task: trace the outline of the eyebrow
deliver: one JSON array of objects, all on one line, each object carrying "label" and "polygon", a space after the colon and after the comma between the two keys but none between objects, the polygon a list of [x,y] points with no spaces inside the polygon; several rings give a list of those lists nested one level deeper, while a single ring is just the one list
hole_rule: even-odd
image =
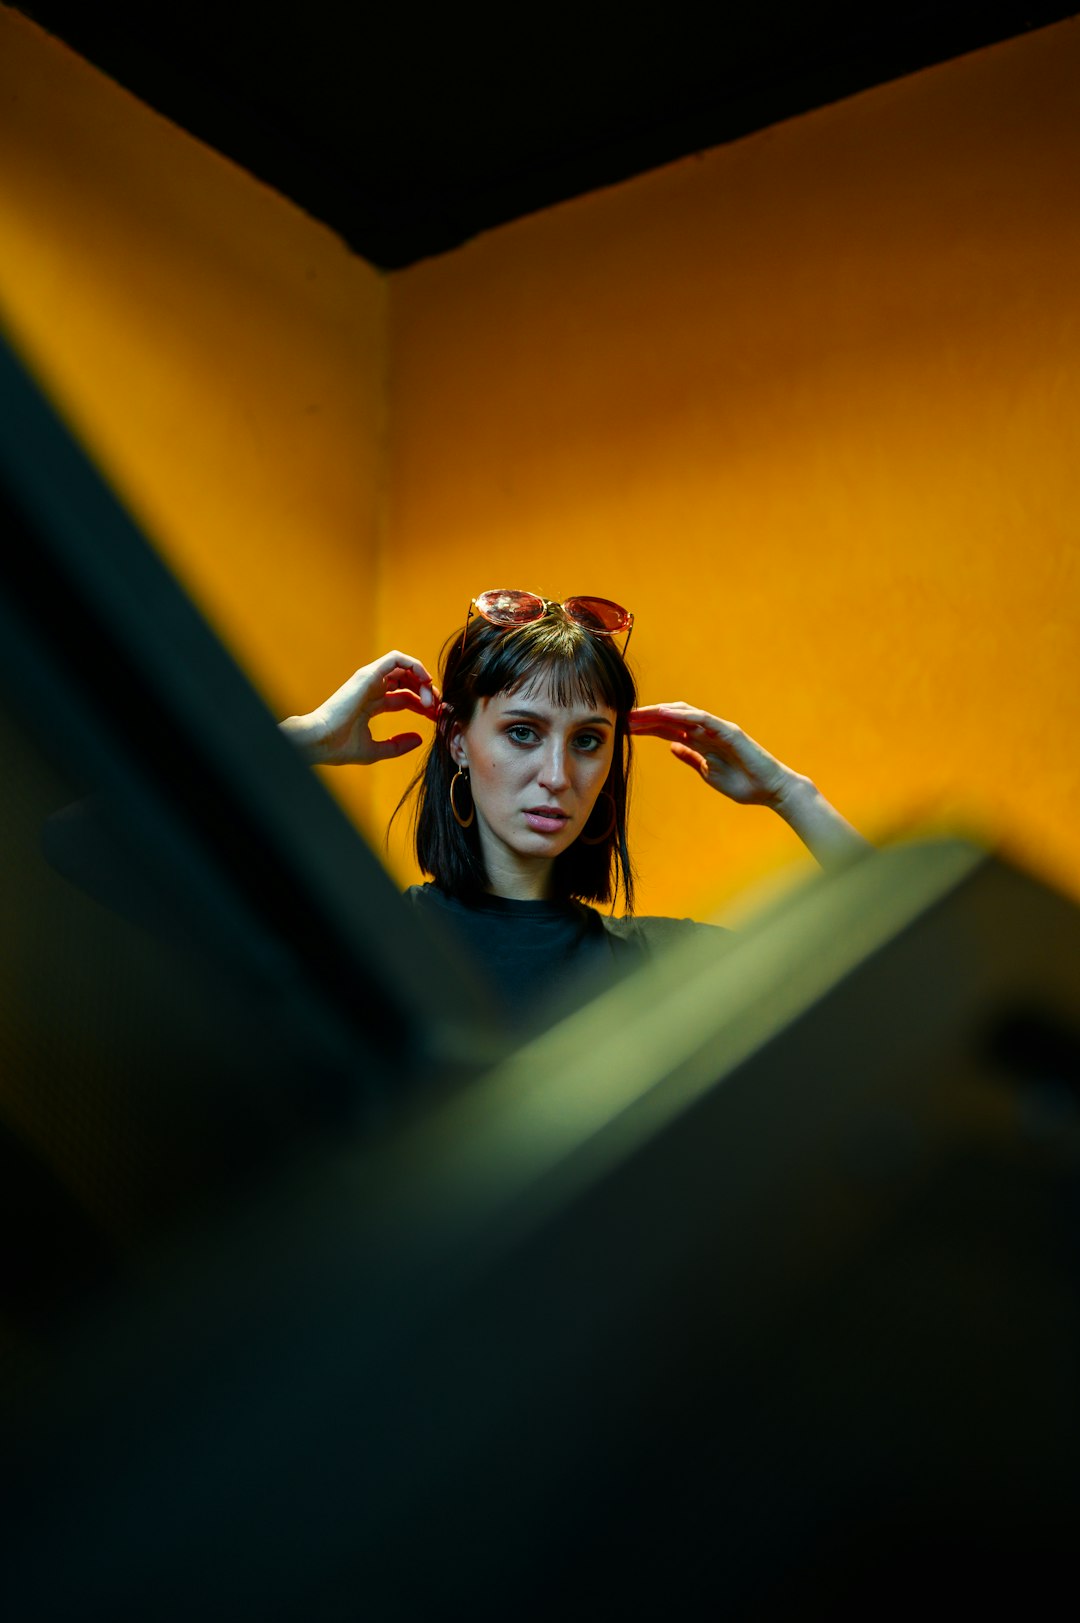
[{"label": "eyebrow", "polygon": [[[523,707],[506,710],[503,715],[523,718],[548,723],[551,719],[550,715]],[[607,718],[599,716],[594,716],[585,719],[574,725],[591,726],[611,726],[612,722]]]}]

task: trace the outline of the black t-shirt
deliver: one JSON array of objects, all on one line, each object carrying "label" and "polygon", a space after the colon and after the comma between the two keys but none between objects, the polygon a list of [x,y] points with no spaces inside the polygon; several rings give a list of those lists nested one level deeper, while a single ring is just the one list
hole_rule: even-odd
[{"label": "black t-shirt", "polygon": [[687,919],[611,917],[581,902],[520,901],[489,895],[467,902],[449,896],[432,883],[408,888],[403,899],[422,916],[432,920],[453,946],[460,946],[488,983],[497,1007],[509,1022],[542,1023],[545,1008],[553,1014],[582,1003],[616,978],[642,964],[656,951],[691,932],[723,935],[722,930]]}]

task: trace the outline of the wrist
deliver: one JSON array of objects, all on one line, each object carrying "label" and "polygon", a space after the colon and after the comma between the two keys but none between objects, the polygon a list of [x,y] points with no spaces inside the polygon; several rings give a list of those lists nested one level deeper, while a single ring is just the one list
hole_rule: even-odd
[{"label": "wrist", "polygon": [[770,802],[772,808],[783,820],[793,825],[801,821],[820,799],[819,790],[810,778],[788,769]]},{"label": "wrist", "polygon": [[811,779],[793,774],[775,808],[823,868],[831,869],[847,864],[851,859],[872,849],[870,845],[846,819],[839,814]]},{"label": "wrist", "polygon": [[287,717],[279,723],[279,729],[294,745],[309,764],[318,764],[323,761],[325,754],[325,738],[326,728],[320,714],[317,710],[309,714]]}]

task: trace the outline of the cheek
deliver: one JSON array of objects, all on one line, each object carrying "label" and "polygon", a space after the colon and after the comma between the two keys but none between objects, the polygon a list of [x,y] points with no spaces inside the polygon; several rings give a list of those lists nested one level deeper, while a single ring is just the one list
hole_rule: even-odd
[{"label": "cheek", "polygon": [[509,785],[520,775],[521,763],[520,758],[495,748],[486,748],[474,754],[473,776],[487,793],[497,795],[502,787]]},{"label": "cheek", "polygon": [[610,771],[614,757],[614,749],[609,746],[588,759],[592,775],[601,783],[605,781]]}]

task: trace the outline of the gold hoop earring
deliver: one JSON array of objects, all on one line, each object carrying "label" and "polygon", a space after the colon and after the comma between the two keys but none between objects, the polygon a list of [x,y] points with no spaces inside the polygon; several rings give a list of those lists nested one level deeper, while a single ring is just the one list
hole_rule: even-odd
[{"label": "gold hoop earring", "polygon": [[454,791],[459,778],[463,779],[468,788],[468,770],[459,766],[449,788],[449,796],[452,813],[459,826],[464,829],[472,825],[475,817],[475,806],[471,804],[468,816],[464,817],[460,814],[455,802]]},{"label": "gold hoop earring", "polygon": [[581,843],[591,846],[597,846],[606,843],[611,837],[617,827],[617,810],[613,793],[609,790],[602,790],[599,798],[607,798],[611,805],[611,817],[608,826],[603,834],[597,837],[589,837],[583,831],[579,838]]}]

